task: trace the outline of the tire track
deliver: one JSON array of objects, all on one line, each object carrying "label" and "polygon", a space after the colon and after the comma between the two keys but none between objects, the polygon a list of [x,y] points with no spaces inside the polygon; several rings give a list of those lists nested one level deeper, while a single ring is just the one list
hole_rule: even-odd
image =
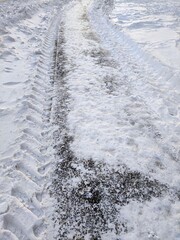
[{"label": "tire track", "polygon": [[52,90],[53,87],[50,79],[51,71],[51,67],[53,56],[54,44],[56,37],[60,17],[57,14],[52,20],[43,44],[38,63],[36,68],[35,75],[30,76],[30,82],[32,82],[28,94],[23,96],[19,110],[22,117],[22,120],[17,119],[17,124],[20,126],[22,134],[17,140],[16,152],[14,152],[12,157],[2,160],[2,165],[5,170],[3,174],[4,180],[2,187],[6,192],[1,195],[0,216],[0,222],[1,226],[0,235],[0,240],[13,239],[26,240],[47,239],[47,226],[50,230],[51,220],[48,214],[48,208],[52,207],[50,197],[48,193],[48,187],[50,183],[52,167],[54,161],[51,146],[51,113],[52,99],[53,101]]}]

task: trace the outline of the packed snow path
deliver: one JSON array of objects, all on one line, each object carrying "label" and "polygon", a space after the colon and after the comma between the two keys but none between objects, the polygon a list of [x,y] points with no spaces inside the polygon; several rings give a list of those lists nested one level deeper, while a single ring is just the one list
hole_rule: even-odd
[{"label": "packed snow path", "polygon": [[[67,2],[61,10],[55,5],[56,11],[53,11],[53,5],[46,3],[48,11],[41,11],[31,19],[30,30],[26,21],[15,28],[10,29],[11,33],[10,37],[17,36],[21,31],[26,42],[35,43],[40,40],[38,34],[40,30],[44,40],[40,48],[36,49],[37,61],[25,71],[28,76],[26,82],[27,88],[24,95],[24,87],[18,93],[9,108],[1,101],[1,114],[13,129],[14,135],[2,142],[1,150],[6,149],[1,160],[0,199],[0,239],[5,240],[46,240],[56,239],[65,240],[134,240],[161,239],[176,240],[180,239],[179,230],[179,215],[180,211],[179,200],[179,189],[180,183],[179,168],[179,95],[177,90],[169,83],[164,81],[164,72],[160,73],[144,58],[139,49],[134,48],[118,28],[110,23],[108,17],[113,1],[74,0]],[[15,44],[5,31],[2,38],[10,44]],[[15,84],[8,79],[4,86],[22,86],[14,80]],[[37,27],[36,38],[32,38],[33,26]],[[27,64],[29,55],[25,54],[23,62]],[[26,11],[30,11],[35,8],[30,4]],[[51,20],[46,19],[46,14],[54,16]],[[4,51],[2,60],[10,55]],[[7,68],[5,72],[12,72],[12,76],[16,76],[12,70]],[[10,59],[17,53],[12,47],[13,54]],[[15,14],[14,21],[20,16]],[[49,26],[45,31],[42,26]],[[15,140],[15,144],[7,145]]]},{"label": "packed snow path", "polygon": [[[121,36],[116,34],[116,29],[111,26],[103,14],[108,8],[108,1],[105,5],[87,0],[74,1],[67,6],[62,18],[55,57],[55,69],[54,86],[56,99],[53,110],[54,122],[59,128],[54,134],[57,166],[55,171],[56,175],[52,185],[52,193],[57,199],[56,213],[54,217],[58,233],[54,239],[88,239],[93,240],[104,239],[164,239],[168,232],[168,239],[179,239],[177,221],[178,216],[174,213],[178,206],[178,173],[179,169],[178,152],[179,141],[176,126],[177,109],[170,98],[163,93],[167,87],[159,89],[158,80],[156,85],[153,79],[158,77],[156,73],[152,72],[152,68],[138,56],[134,57],[132,50]],[[165,207],[158,208],[166,203],[171,213],[167,216]],[[173,105],[176,114],[172,118],[171,111]],[[149,219],[145,224],[146,213],[150,214]],[[171,223],[172,231],[168,226],[167,220]],[[173,130],[175,140],[171,140]],[[159,215],[166,214],[161,219]],[[153,222],[149,226],[149,221]],[[173,204],[172,199],[176,200]]]}]

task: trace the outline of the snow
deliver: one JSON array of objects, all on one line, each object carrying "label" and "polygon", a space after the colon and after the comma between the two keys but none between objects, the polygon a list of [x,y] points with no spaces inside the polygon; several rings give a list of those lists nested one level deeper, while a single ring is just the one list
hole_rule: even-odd
[{"label": "snow", "polygon": [[[123,136],[128,139],[132,138],[134,143],[134,147],[139,145],[140,155],[136,157],[136,161],[134,161],[134,150],[132,156],[132,163],[125,149],[125,153],[121,157],[124,147],[121,148],[117,147],[117,151],[120,152],[119,160],[128,158],[128,161],[124,160],[126,164],[130,163],[130,167],[137,167],[140,172],[143,168],[148,174],[154,171],[150,169],[157,169],[155,166],[151,167],[157,161],[154,159],[160,159],[167,166],[166,170],[170,172],[168,175],[161,177],[161,181],[166,181],[170,184],[171,175],[173,180],[174,178],[171,173],[177,170],[177,177],[178,179],[179,164],[173,163],[176,165],[174,171],[172,167],[171,161],[167,160],[163,153],[157,152],[161,141],[158,137],[151,135],[154,130],[158,135],[158,131],[163,136],[162,141],[162,148],[173,148],[169,151],[175,151],[174,154],[178,157],[178,149],[179,137],[175,126],[178,126],[179,122],[179,116],[177,112],[177,119],[175,116],[171,117],[168,112],[169,104],[172,106],[172,110],[176,105],[178,112],[179,94],[173,87],[165,84],[158,70],[157,74],[150,64],[146,65],[142,52],[138,49],[134,49],[134,45],[129,44],[129,39],[121,32],[119,32],[119,28],[110,24],[106,19],[102,17],[101,12],[92,11],[93,16],[91,19],[97,31],[102,38],[104,46],[112,53],[114,58],[120,63],[118,76],[114,77],[118,79],[117,86],[114,88],[118,91],[112,102],[108,100],[103,102],[108,103],[111,110],[107,111],[112,113],[112,116],[116,116],[117,125],[113,122],[114,129],[111,127],[109,131],[113,132],[113,129],[118,136]],[[129,127],[130,135],[127,132],[127,114],[129,114],[131,127]],[[143,119],[145,119],[150,123],[149,127],[144,126]],[[117,143],[112,144],[114,147],[119,145],[120,143],[117,139]],[[136,121],[140,121],[140,125],[135,128],[136,124]],[[96,106],[105,108],[104,104]],[[139,137],[137,132],[139,129],[141,133]],[[143,128],[146,132],[145,136],[142,131]],[[143,75],[141,75],[141,70],[143,67]],[[172,134],[174,126],[176,131]],[[122,127],[124,124],[124,130],[122,133]],[[103,141],[105,141],[106,137],[102,137]],[[168,146],[170,142],[174,146]],[[123,102],[119,100],[123,97]],[[134,127],[132,127],[132,122],[134,122]],[[150,129],[151,134],[147,134]],[[146,157],[141,157],[144,153]],[[133,106],[134,109],[128,110]],[[156,82],[153,81],[156,76]],[[121,122],[122,126],[118,126]],[[172,141],[168,140],[172,137]],[[150,158],[154,153],[154,157]],[[120,88],[117,87],[119,83]],[[152,143],[150,139],[152,136]],[[98,116],[95,113],[94,116]],[[99,126],[97,129],[101,129]],[[149,151],[147,148],[149,145]],[[120,132],[118,133],[117,128]],[[168,88],[169,94],[167,91]]]},{"label": "snow", "polygon": [[179,10],[180,8],[180,4],[178,0],[172,0],[168,2],[163,0],[159,1],[150,1],[142,0],[138,1],[134,0],[130,1],[119,0],[115,0],[115,6],[112,12],[110,17],[111,21],[120,26],[123,32],[129,36],[139,44],[143,49],[154,57],[158,59],[161,63],[169,67],[172,71],[177,72],[177,76],[179,74],[180,64],[180,50],[179,46],[180,36],[180,31],[179,20],[180,14]]},{"label": "snow", "polygon": [[[79,190],[82,182],[98,180],[104,187],[105,200],[97,205],[109,221],[106,233],[101,230],[104,224],[95,225],[94,229],[100,231],[102,240],[158,239],[179,240],[180,216],[179,191],[180,191],[179,138],[180,129],[179,120],[179,71],[180,67],[179,38],[179,0],[172,0],[169,4],[165,1],[155,1],[135,0],[130,1],[116,0],[112,1],[94,0],[71,1],[63,9],[64,2],[50,1],[18,1],[0,2],[0,137],[0,230],[0,240],[52,239],[67,226],[54,229],[52,217],[58,206],[59,220],[67,209],[70,217],[75,211],[78,206],[78,214],[84,208],[83,204],[76,204],[77,196],[69,200],[71,204],[69,208],[63,193],[57,197],[62,206],[56,205],[55,199],[49,195],[48,190],[52,183],[52,172],[63,159],[54,153],[63,139],[64,132],[73,139],[68,146],[68,151],[74,156],[72,168],[76,170],[74,175],[65,170],[64,179],[58,179],[63,188],[70,191],[64,195],[71,196],[72,190]],[[122,198],[127,198],[123,204],[110,201],[112,193],[109,189],[122,191],[122,186],[118,185],[116,177],[117,172],[125,176],[125,181],[122,176],[120,181],[123,186],[127,180],[126,172],[138,173],[137,181],[147,181],[146,185],[152,185],[152,192],[149,188],[139,189],[127,189],[127,195],[141,190],[145,197],[141,199],[131,198],[121,191]],[[60,122],[54,120],[61,118],[60,100],[64,93],[68,98],[62,103],[67,107],[65,120],[65,129],[60,129]],[[79,227],[74,215],[69,221],[68,240],[77,234],[73,226]],[[81,198],[92,200],[94,192],[90,192],[88,185],[78,193]],[[54,50],[61,61],[60,69],[52,69],[53,64]],[[118,235],[116,225],[122,223],[127,227]],[[84,168],[88,161],[92,161],[95,169]],[[53,47],[61,39],[60,50]],[[54,79],[63,66],[60,79]],[[87,233],[85,239],[91,239],[91,234]],[[58,130],[60,135],[55,139]],[[60,85],[63,79],[65,85]],[[62,225],[56,218],[56,223]],[[80,230],[84,231],[84,224]]]},{"label": "snow", "polygon": [[[71,150],[76,157],[77,163],[73,165],[77,172],[81,172],[82,180],[89,182],[88,175],[81,162],[92,158],[96,165],[104,164],[109,170],[108,174],[115,169],[121,173],[121,167],[125,165],[132,171],[137,171],[168,186],[170,192],[158,199],[146,203],[132,202],[125,206],[116,209],[120,221],[127,221],[128,231],[120,236],[125,239],[163,239],[168,233],[169,239],[178,239],[178,229],[179,225],[174,209],[174,200],[177,210],[180,206],[175,192],[179,190],[179,138],[177,130],[179,119],[179,111],[178,107],[179,93],[171,82],[164,82],[164,76],[155,66],[157,62],[147,58],[143,51],[134,43],[116,26],[112,25],[100,7],[97,8],[96,1],[92,2],[89,12],[90,24],[87,19],[85,7],[91,1],[83,1],[82,4],[74,1],[63,15],[63,31],[64,37],[62,46],[65,59],[65,74],[64,79],[69,98],[66,102],[68,106],[67,123],[67,130],[72,137]],[[75,198],[67,184],[67,180],[59,178],[60,189],[66,189],[71,199],[63,199],[65,193],[60,193],[60,208],[67,200],[72,213],[77,211]],[[68,226],[74,217],[70,215],[65,225],[61,227],[60,232],[71,231],[72,225]],[[115,232],[108,232],[101,235],[102,239],[117,239]],[[70,232],[69,239],[73,238],[75,232]],[[166,217],[168,209],[172,212]],[[138,212],[142,207],[142,215]],[[65,171],[62,176],[69,174]],[[146,221],[147,227],[143,228]],[[156,223],[160,229],[156,229]],[[155,205],[161,206],[162,203],[162,209]],[[168,196],[171,200],[166,200]],[[88,240],[90,237],[85,235]]]},{"label": "snow", "polygon": [[29,239],[34,240],[39,238],[44,239],[47,234],[46,230],[48,225],[48,232],[50,233],[51,225],[48,221],[49,215],[51,214],[52,202],[48,193],[47,189],[50,184],[50,178],[53,162],[52,147],[50,135],[51,129],[48,124],[49,112],[48,110],[51,105],[51,100],[50,91],[51,87],[50,80],[50,73],[55,40],[59,18],[56,14],[59,7],[57,4],[45,1],[26,1],[4,1],[1,5],[0,10],[1,14],[0,23],[0,93],[0,161],[1,165],[0,170],[0,230],[0,239]]},{"label": "snow", "polygon": [[133,202],[123,208],[121,212],[123,218],[129,223],[128,225],[129,233],[122,236],[122,239],[130,240],[131,239],[172,239],[177,240],[180,238],[179,227],[179,202],[171,203],[171,199],[167,198],[161,199],[154,199],[150,202],[145,204],[138,204]]}]

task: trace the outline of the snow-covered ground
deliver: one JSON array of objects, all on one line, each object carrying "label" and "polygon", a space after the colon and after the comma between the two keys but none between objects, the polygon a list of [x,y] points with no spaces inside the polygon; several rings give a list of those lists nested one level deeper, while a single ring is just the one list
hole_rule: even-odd
[{"label": "snow-covered ground", "polygon": [[[59,86],[60,96],[56,114],[60,117],[60,131],[56,136],[57,155],[61,157],[56,170],[57,178],[54,182],[55,188],[55,195],[58,200],[57,214],[56,216],[60,239],[76,239],[84,237],[84,239],[145,239],[175,239],[179,239],[179,200],[176,194],[179,190],[179,135],[178,131],[179,125],[179,93],[170,82],[166,82],[163,73],[155,66],[156,62],[148,60],[140,48],[121,32],[119,28],[111,23],[105,13],[108,9],[108,5],[104,6],[103,1],[95,1],[87,8],[90,1],[74,1],[64,13],[57,55],[60,61],[59,72],[59,77],[62,81]],[[160,195],[164,185],[168,188],[167,193]],[[134,186],[130,185],[132,180]],[[64,121],[66,126],[64,130]]]},{"label": "snow-covered ground", "polygon": [[52,98],[51,88],[50,73],[59,18],[59,12],[57,16],[58,4],[46,1],[3,1],[0,7],[0,160],[0,240],[23,239],[48,239],[47,234],[44,230],[49,227],[47,214],[51,203],[49,195],[47,193],[47,188],[50,184],[49,171],[50,167],[53,163],[53,158],[51,152],[51,146],[48,134],[50,130],[49,123]]},{"label": "snow-covered ground", "polygon": [[107,0],[35,1],[10,0],[0,2],[0,240],[74,240],[166,240],[180,240],[180,163],[180,146],[179,69],[179,19],[178,0],[166,1],[151,1],[139,0],[133,1]]}]

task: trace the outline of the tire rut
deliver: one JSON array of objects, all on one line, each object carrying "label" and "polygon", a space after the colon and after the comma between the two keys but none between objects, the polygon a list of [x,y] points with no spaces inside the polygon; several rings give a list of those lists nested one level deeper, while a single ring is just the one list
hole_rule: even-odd
[{"label": "tire rut", "polygon": [[51,134],[52,129],[50,124],[51,120],[52,94],[52,87],[50,76],[50,67],[52,63],[53,57],[54,42],[56,37],[60,17],[58,15],[53,17],[41,48],[41,53],[39,52],[40,57],[34,72],[35,73],[28,77],[31,83],[27,93],[22,97],[20,106],[18,106],[21,119],[17,119],[17,123],[20,127],[22,134],[16,141],[16,149],[12,157],[2,160],[2,164],[6,170],[4,173],[4,177],[8,183],[8,187],[6,189],[6,194],[1,195],[2,205],[5,204],[6,208],[0,212],[0,220],[1,226],[0,235],[0,239],[4,240],[8,239],[17,240],[26,240],[47,239],[47,228],[49,229],[51,222],[47,209],[51,207],[51,202],[48,190],[48,185],[49,187],[53,161],[53,156],[51,146]]}]

